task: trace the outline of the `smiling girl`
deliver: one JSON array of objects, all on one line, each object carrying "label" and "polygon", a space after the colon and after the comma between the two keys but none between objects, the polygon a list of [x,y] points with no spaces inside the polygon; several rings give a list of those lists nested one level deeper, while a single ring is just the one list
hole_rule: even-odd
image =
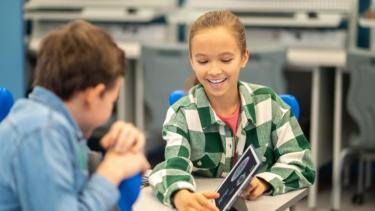
[{"label": "smiling girl", "polygon": [[192,68],[199,83],[191,88],[188,94],[169,108],[163,128],[163,137],[166,141],[165,161],[155,167],[150,177],[150,182],[160,200],[167,205],[174,206],[179,210],[218,210],[209,200],[219,197],[217,192],[196,192],[193,175],[212,177],[225,177],[245,150],[250,144],[254,147],[263,164],[259,172],[251,181],[241,196],[249,200],[254,200],[266,192],[275,195],[300,188],[309,186],[314,183],[315,172],[311,159],[310,145],[303,133],[296,119],[292,114],[289,107],[269,87],[239,81],[240,72],[247,64],[250,54],[246,47],[246,40],[245,29],[238,17],[228,11],[213,11],[205,14],[197,19],[191,26],[189,37],[189,57]]}]

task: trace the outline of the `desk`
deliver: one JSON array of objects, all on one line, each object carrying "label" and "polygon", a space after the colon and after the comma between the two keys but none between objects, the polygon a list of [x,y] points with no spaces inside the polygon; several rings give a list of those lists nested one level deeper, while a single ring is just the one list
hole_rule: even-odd
[{"label": "desk", "polygon": [[[310,18],[305,14],[301,13],[290,17],[240,17],[241,21],[244,25],[256,26],[289,27],[327,27],[338,26],[344,18],[342,14],[318,14],[316,18]],[[186,24],[187,22],[191,23],[204,13],[207,10],[196,11],[192,11],[188,9],[182,9],[168,16],[168,22],[174,24]]]},{"label": "desk", "polygon": [[[263,211],[268,210],[284,211],[286,209],[294,206],[298,201],[307,196],[308,190],[305,188],[280,195],[276,196],[262,196],[255,201],[246,201],[241,198],[238,199],[234,206],[236,208],[240,211],[249,210],[254,211],[259,210]],[[151,210],[156,211],[161,210],[165,211],[174,210],[159,202],[156,197],[153,193],[151,187],[147,187],[142,190],[141,195],[133,207],[133,211],[140,211]],[[196,179],[197,189],[199,191],[211,190],[216,190],[222,180],[223,179],[200,178]]]}]

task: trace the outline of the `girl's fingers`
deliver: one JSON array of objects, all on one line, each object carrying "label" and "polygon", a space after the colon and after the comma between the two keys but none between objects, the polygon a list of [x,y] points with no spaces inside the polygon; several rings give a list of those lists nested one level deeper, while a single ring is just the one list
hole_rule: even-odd
[{"label": "girl's fingers", "polygon": [[256,186],[251,184],[251,182],[247,187],[242,193],[241,195],[242,197],[247,199],[251,192],[255,190]]},{"label": "girl's fingers", "polygon": [[199,203],[198,199],[195,200],[189,203],[189,207],[193,208],[193,210],[202,210],[202,211],[206,210],[204,206],[203,206]]},{"label": "girl's fingers", "polygon": [[202,192],[203,196],[204,196],[208,199],[215,199],[220,197],[220,194],[216,192]]},{"label": "girl's fingers", "polygon": [[250,200],[254,200],[259,197],[259,196],[263,194],[264,191],[262,187],[258,186],[257,185],[257,189],[256,187],[252,192],[249,193],[248,198]]},{"label": "girl's fingers", "polygon": [[[206,197],[206,196],[202,194],[202,195],[200,194],[198,195],[197,196],[198,202],[204,207],[207,209],[211,210],[212,211],[218,211],[218,210],[215,205],[210,202]],[[212,196],[212,194],[209,195]]]}]

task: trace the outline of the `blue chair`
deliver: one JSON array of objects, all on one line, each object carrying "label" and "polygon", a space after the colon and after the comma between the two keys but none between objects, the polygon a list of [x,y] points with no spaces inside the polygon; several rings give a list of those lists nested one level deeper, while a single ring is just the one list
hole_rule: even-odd
[{"label": "blue chair", "polygon": [[[283,101],[291,107],[292,114],[298,119],[299,119],[300,113],[300,107],[298,101],[293,95],[287,94],[282,94],[280,96]],[[169,97],[169,104],[172,105],[178,100],[185,95],[186,95],[186,92],[183,90],[176,90],[172,92]]]},{"label": "blue chair", "polygon": [[14,100],[12,94],[5,88],[0,87],[0,122],[6,117],[14,103]]},{"label": "blue chair", "polygon": [[187,94],[185,91],[186,90],[177,90],[173,91],[171,94],[170,92],[169,99],[169,105],[172,105],[181,98]]},{"label": "blue chair", "polygon": [[121,194],[120,199],[118,203],[119,209],[122,211],[131,211],[133,205],[137,199],[139,195],[141,189],[142,181],[142,175],[140,172],[139,174],[124,180],[120,183],[119,189]]},{"label": "blue chair", "polygon": [[300,115],[300,106],[297,99],[296,100],[295,96],[288,94],[282,94],[280,95],[279,95],[282,100],[291,107],[291,111],[294,116],[297,118],[295,119],[299,119]]},{"label": "blue chair", "polygon": [[[120,192],[120,198],[117,205],[118,205],[116,210],[125,211],[131,211],[133,205],[137,199],[139,195],[142,183],[142,175],[143,174],[139,173],[122,181],[118,187]],[[103,155],[99,152],[92,151],[90,150],[87,157],[88,161],[88,167],[89,173],[90,175],[94,174],[98,166],[101,162],[103,159]]]}]

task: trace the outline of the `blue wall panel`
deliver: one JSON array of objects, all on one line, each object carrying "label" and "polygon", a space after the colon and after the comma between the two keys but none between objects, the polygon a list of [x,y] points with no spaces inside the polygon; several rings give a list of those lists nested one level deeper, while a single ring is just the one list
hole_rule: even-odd
[{"label": "blue wall panel", "polygon": [[19,98],[25,96],[25,72],[24,68],[25,64],[24,53],[24,47],[23,36],[24,32],[23,15],[23,0],[0,0],[0,86],[7,88],[11,91],[15,98]]}]

